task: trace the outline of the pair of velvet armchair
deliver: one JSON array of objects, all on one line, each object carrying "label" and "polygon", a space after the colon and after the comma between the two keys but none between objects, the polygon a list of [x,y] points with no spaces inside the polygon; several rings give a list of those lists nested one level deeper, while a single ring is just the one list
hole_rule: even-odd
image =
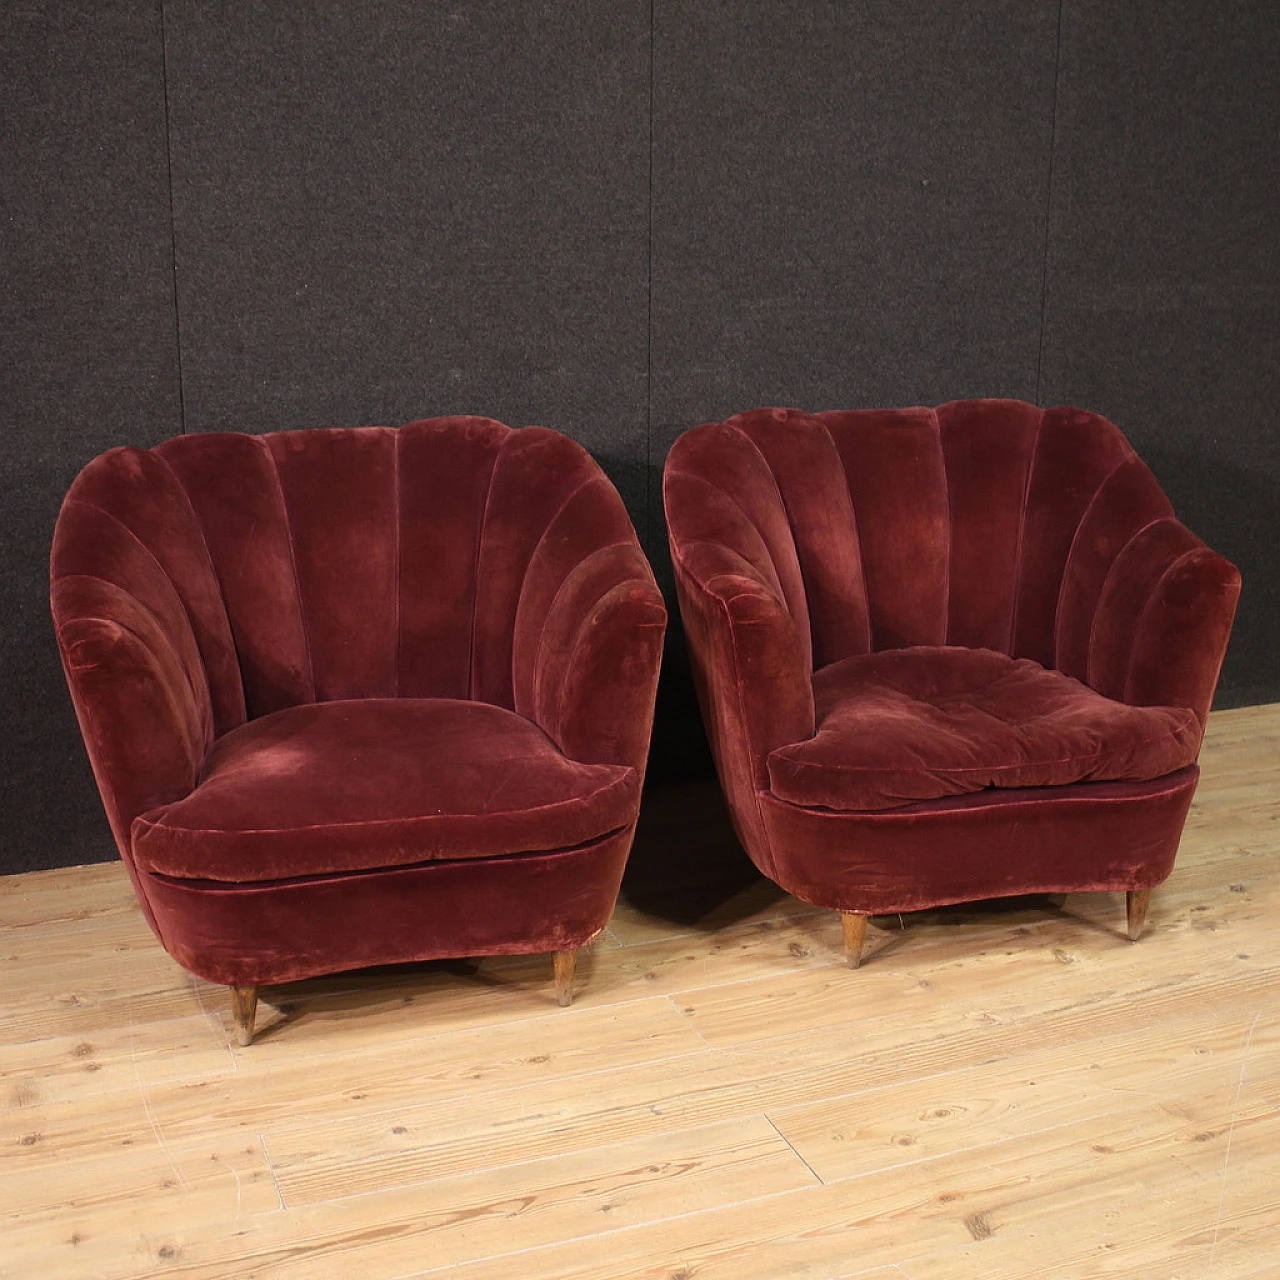
[{"label": "pair of velvet armchair", "polygon": [[[576,952],[604,926],[613,908],[638,815],[667,612],[618,494],[582,447],[551,431],[450,417],[388,428],[181,436],[151,450],[112,449],[80,473],[59,514],[52,556],[52,606],[68,684],[113,832],[147,918],[165,948],[192,973],[230,987],[239,1041],[251,1041],[258,987],[342,969],[447,956],[552,952],[558,1001],[569,1003]],[[1151,887],[1168,875],[1197,776],[1195,760],[1239,588],[1236,572],[1177,523],[1155,482],[1114,427],[1090,414],[982,400],[923,410],[818,415],[767,409],[686,432],[668,457],[664,491],[679,597],[709,736],[741,842],[762,872],[802,899],[842,911],[851,963],[871,914],[1029,891],[1128,889],[1134,937]]]}]

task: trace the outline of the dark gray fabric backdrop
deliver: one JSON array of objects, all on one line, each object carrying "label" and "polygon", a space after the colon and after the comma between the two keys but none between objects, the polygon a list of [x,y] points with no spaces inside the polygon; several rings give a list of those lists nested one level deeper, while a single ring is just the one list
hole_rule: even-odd
[{"label": "dark gray fabric backdrop", "polygon": [[[1280,514],[1280,440],[1271,411],[1277,390],[1277,44],[1280,10],[1271,0],[828,0],[590,0],[228,6],[205,0],[101,0],[65,5],[7,4],[1,45],[4,449],[0,649],[0,873],[113,856],[58,668],[45,606],[47,545],[59,498],[81,464],[114,443],[151,444],[182,431],[392,423],[453,411],[556,426],[593,448],[616,480],[665,581],[658,475],[670,440],[693,423],[768,402],[823,407],[925,403],[978,394],[1077,403],[1113,416],[1149,460],[1188,523],[1245,571],[1245,594],[1219,705],[1280,699],[1280,601],[1270,553]],[[659,782],[705,771],[677,637],[663,690],[652,771]]]}]

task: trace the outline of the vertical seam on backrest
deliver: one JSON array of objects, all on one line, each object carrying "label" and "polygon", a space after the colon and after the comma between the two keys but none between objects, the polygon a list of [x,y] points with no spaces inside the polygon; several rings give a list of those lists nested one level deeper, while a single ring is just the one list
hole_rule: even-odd
[{"label": "vertical seam on backrest", "polygon": [[[777,587],[779,597],[783,604],[790,608],[785,599],[785,592],[774,561],[765,538],[738,499],[724,488],[708,479],[701,473],[682,469],[677,466],[668,472],[674,477],[682,477],[703,485],[735,508],[748,526],[758,537],[768,557],[768,567],[771,571]],[[694,539],[690,542],[710,541],[706,539]]]},{"label": "vertical seam on backrest", "polygon": [[[77,506],[94,511],[120,528],[154,564],[162,579],[173,593],[174,598],[191,631],[191,638],[204,675],[205,693],[209,709],[211,740],[217,738],[208,668],[201,651],[195,620],[187,603],[173,579],[148,544],[119,517],[94,501],[78,497],[64,501],[64,507]],[[134,592],[114,581],[95,575],[75,573],[61,575],[56,581],[78,578],[98,581],[114,588],[127,596],[154,619],[158,628],[163,632],[163,622]],[[192,684],[190,676],[184,669],[183,674],[194,701],[201,701],[199,693]],[[181,666],[181,655],[175,648],[175,654]]]},{"label": "vertical seam on backrest", "polygon": [[164,456],[152,450],[147,450],[150,454],[160,462],[170,474],[186,501],[215,581],[218,587],[219,596],[223,603],[224,615],[226,611],[225,599],[213,556],[205,535],[203,527],[190,496],[183,483],[180,476]]},{"label": "vertical seam on backrest", "polygon": [[257,436],[253,438],[259,441],[271,464],[271,471],[274,478],[288,545],[291,571],[294,583],[296,604],[307,664],[312,703],[319,701],[313,656],[311,651],[308,620],[301,592],[296,556],[295,543],[288,506],[284,493],[278,462],[269,442],[277,432],[270,436]]},{"label": "vertical seam on backrest", "polygon": [[[549,517],[530,551],[525,563],[525,570],[516,597],[512,620],[512,649],[510,657],[510,671],[512,694],[512,710],[516,710],[515,703],[519,701],[516,674],[516,653],[515,632],[520,616],[525,591],[530,577],[529,569],[546,540],[548,534],[554,524],[569,505],[588,485],[602,476],[598,469],[594,472],[589,472],[568,494]],[[539,629],[539,636],[545,626],[548,610]],[[572,567],[562,580],[561,585],[572,574]],[[531,689],[530,697],[536,706],[536,698]]]},{"label": "vertical seam on backrest", "polygon": [[[565,667],[563,681],[558,699],[553,734],[539,715],[540,696],[539,691],[540,682],[536,675],[532,682],[531,703],[532,719],[560,745],[563,725],[563,711],[566,688],[571,677],[581,635],[576,633],[569,663]],[[575,572],[581,565],[618,547],[631,548],[637,544],[627,540],[598,547],[580,560],[559,584],[551,599],[543,625],[543,629],[566,591]],[[621,579],[610,587],[588,607],[588,616],[600,599],[619,586],[636,579]]]},{"label": "vertical seam on backrest", "polygon": [[1189,548],[1170,562],[1161,572],[1151,590],[1135,628],[1125,664],[1125,675],[1121,693],[1121,700],[1127,703],[1132,682],[1134,654],[1148,617],[1155,604],[1161,588],[1168,577],[1184,561],[1200,552],[1202,548],[1197,546]]},{"label": "vertical seam on backrest", "polygon": [[[1061,658],[1059,638],[1063,600],[1068,580],[1068,572],[1083,528],[1102,492],[1116,474],[1138,455],[1125,442],[1129,452],[1101,479],[1079,517],[1064,562],[1054,614],[1053,659],[1055,669],[1061,669]],[[1085,674],[1088,674],[1088,646],[1091,639],[1093,617],[1090,621],[1090,638],[1086,641],[1085,662]]]},{"label": "vertical seam on backrest", "polygon": [[224,588],[199,515],[180,475],[165,457],[154,450],[148,450],[169,472],[187,504],[194,524],[198,532],[221,604],[228,637],[231,644],[237,673],[240,681],[240,705],[246,722],[248,718],[243,673],[240,664],[240,657],[229,615]]},{"label": "vertical seam on backrest", "polygon": [[468,668],[467,691],[468,700],[475,701],[475,653],[476,619],[480,590],[480,564],[485,538],[495,480],[507,446],[516,434],[515,429],[508,428],[509,433],[502,441],[494,457],[481,514],[480,526],[477,533],[472,582],[472,613],[468,654]]},{"label": "vertical seam on backrest", "polygon": [[943,495],[946,507],[946,529],[947,535],[945,551],[943,593],[943,645],[950,644],[951,595],[951,570],[953,550],[953,522],[949,475],[946,454],[941,437],[941,426],[936,407],[930,407],[929,413],[933,423],[943,481]]},{"label": "vertical seam on backrest", "polygon": [[[1085,657],[1085,680],[1092,688],[1095,637],[1101,605],[1107,593],[1107,589],[1121,557],[1133,543],[1155,525],[1169,521],[1177,523],[1176,517],[1165,515],[1148,521],[1132,533],[1113,559],[1108,568],[1099,591],[1098,599],[1090,625]],[[1130,658],[1125,659],[1126,678]]]},{"label": "vertical seam on backrest", "polygon": [[[603,473],[597,470],[586,475],[578,484],[574,486],[563,500],[550,515],[529,553],[529,563],[537,555],[545,541],[550,528],[574,499],[589,485],[603,477]],[[522,595],[524,583],[522,582],[520,595]],[[518,611],[519,597],[516,606]]]},{"label": "vertical seam on backrest", "polygon": [[1039,448],[1046,415],[1044,408],[1039,408],[1040,417],[1035,429],[1035,436],[1025,478],[1017,534],[1017,544],[1015,558],[1013,593],[1005,653],[1014,657],[1014,648],[1017,635],[1018,608],[1021,594],[1025,540],[1025,530],[1032,479],[1036,469]]},{"label": "vertical seam on backrest", "polygon": [[394,656],[393,663],[393,696],[399,697],[401,684],[401,620],[402,612],[401,597],[402,519],[400,463],[401,428],[395,428],[393,448],[393,495],[395,531],[393,554],[393,588],[394,592],[393,631]]},{"label": "vertical seam on backrest", "polygon": [[861,586],[866,637],[866,653],[873,653],[873,635],[871,619],[871,605],[863,562],[862,543],[856,508],[854,503],[844,456],[836,442],[828,424],[821,419],[816,418],[827,437],[833,452],[840,463],[845,492],[848,499],[854,539],[857,550],[857,573]]},{"label": "vertical seam on backrest", "polygon": [[[791,516],[776,475],[766,456],[753,439],[737,424],[724,423],[743,438],[760,459],[774,488],[791,540],[792,551],[795,557],[805,608],[804,633],[807,637],[807,646],[810,671],[814,666],[812,628],[812,612],[809,605],[808,586],[800,561]],[[772,561],[775,557],[761,530],[761,536]],[[775,559],[773,567],[780,586],[783,582]]]}]

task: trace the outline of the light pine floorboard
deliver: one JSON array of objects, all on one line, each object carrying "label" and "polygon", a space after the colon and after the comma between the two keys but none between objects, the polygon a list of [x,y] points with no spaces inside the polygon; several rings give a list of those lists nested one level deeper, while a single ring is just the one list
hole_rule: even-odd
[{"label": "light pine floorboard", "polygon": [[346,974],[264,990],[255,1044],[235,1045],[226,992],[182,973],[151,939],[118,863],[0,878],[0,1276],[3,1280],[165,1277],[204,1280],[961,1280],[1278,1280],[1280,1267],[1280,705],[1214,714],[1202,759],[1203,777],[1173,877],[1155,892],[1143,941],[1125,940],[1123,894],[977,904],[873,922],[863,969],[845,967],[839,918],[786,897],[746,869],[706,788],[656,794],[648,807],[627,893],[608,929],[581,960],[574,1005],[556,1008],[548,957],[482,959]]}]

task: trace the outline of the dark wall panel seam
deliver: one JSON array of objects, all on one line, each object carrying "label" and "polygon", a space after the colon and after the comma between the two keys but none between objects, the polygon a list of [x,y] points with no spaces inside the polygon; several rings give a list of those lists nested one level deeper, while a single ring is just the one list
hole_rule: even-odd
[{"label": "dark wall panel seam", "polygon": [[643,542],[652,554],[653,520],[652,504],[653,444],[653,276],[655,237],[654,228],[654,136],[655,100],[656,0],[650,0],[648,32],[648,166],[646,220],[647,246],[646,303],[645,419],[645,489]]},{"label": "dark wall panel seam", "polygon": [[160,32],[166,154],[166,181],[168,198],[175,347],[178,381],[179,415],[178,431],[169,434],[181,434],[187,431],[185,412],[185,385],[176,242],[177,234],[174,198],[173,163],[173,146],[170,116],[170,99],[167,37],[164,0],[159,0],[158,9]]},{"label": "dark wall panel seam", "polygon": [[1048,311],[1052,216],[1054,193],[1056,142],[1058,130],[1059,92],[1061,69],[1065,1],[1059,0],[1055,53],[1054,83],[1050,117],[1050,132],[1043,247],[1039,338],[1037,352],[1035,386],[1035,403],[1042,406],[1043,386],[1043,362]]},{"label": "dark wall panel seam", "polygon": [[393,506],[395,521],[395,536],[393,578],[394,590],[394,696],[399,697],[401,691],[402,627],[402,572],[404,525],[401,470],[401,445],[403,438],[401,431],[397,429],[393,443]]}]

